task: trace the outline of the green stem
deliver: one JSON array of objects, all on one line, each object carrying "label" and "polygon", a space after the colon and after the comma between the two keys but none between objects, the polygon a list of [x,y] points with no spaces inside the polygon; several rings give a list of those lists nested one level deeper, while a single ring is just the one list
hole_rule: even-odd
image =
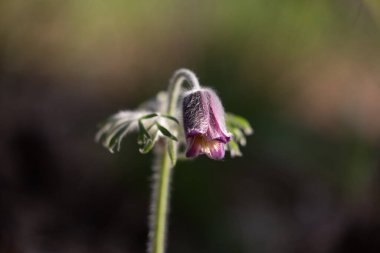
[{"label": "green stem", "polygon": [[178,69],[174,74],[170,81],[170,83],[168,91],[169,98],[168,109],[168,114],[172,116],[176,116],[172,114],[174,114],[177,103],[181,90],[182,85],[186,80],[189,86],[188,89],[191,90],[195,90],[200,89],[200,86],[197,78],[195,74],[191,71],[187,69]]},{"label": "green stem", "polygon": [[[161,163],[157,169],[158,175],[154,177],[155,182],[154,183],[152,198],[152,210],[150,238],[149,251],[151,253],[165,253],[166,232],[168,220],[168,209],[170,190],[170,184],[172,169],[176,161],[171,161],[169,153],[171,149],[176,149],[177,145],[173,140],[164,140],[164,149],[162,153]],[[170,81],[168,92],[168,100],[167,114],[170,116],[175,116],[176,107],[181,91],[181,87],[184,82],[187,81],[190,90],[200,88],[198,81],[194,73],[186,69],[177,70]],[[161,155],[158,151],[155,155]]]},{"label": "green stem", "polygon": [[[172,168],[167,148],[166,147],[162,155],[161,166],[160,170],[158,171],[159,175],[158,178],[157,193],[155,207],[156,211],[155,216],[155,222],[153,238],[152,251],[154,253],[165,253],[165,240],[167,224],[168,209],[171,171]],[[166,142],[164,146],[168,145]]]}]

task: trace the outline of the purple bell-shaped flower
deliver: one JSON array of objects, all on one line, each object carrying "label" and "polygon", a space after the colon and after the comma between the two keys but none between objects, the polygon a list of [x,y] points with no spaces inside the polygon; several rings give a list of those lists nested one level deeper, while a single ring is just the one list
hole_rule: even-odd
[{"label": "purple bell-shaped flower", "polygon": [[224,146],[230,139],[232,135],[227,131],[226,127],[224,114],[225,114],[223,107],[219,98],[213,90],[206,88],[201,88],[201,89],[189,92],[183,99],[183,121],[187,145],[186,157],[195,157],[201,154],[205,154],[212,159],[222,159],[225,154],[225,150]]}]

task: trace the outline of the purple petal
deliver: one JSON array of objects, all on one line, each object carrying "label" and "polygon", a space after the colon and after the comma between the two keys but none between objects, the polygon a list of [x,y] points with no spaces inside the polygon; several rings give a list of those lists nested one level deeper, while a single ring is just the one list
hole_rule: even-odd
[{"label": "purple petal", "polygon": [[207,138],[210,140],[217,140],[224,143],[224,144],[228,142],[229,141],[231,137],[230,133],[226,132],[226,134],[220,127],[219,129],[219,125],[213,116],[214,115],[210,115],[210,125],[207,134]]},{"label": "purple petal", "polygon": [[193,137],[197,135],[205,135],[205,133],[203,132],[201,132],[197,130],[193,129],[194,130],[189,130],[186,137],[188,138]]},{"label": "purple petal", "polygon": [[188,147],[186,153],[186,157],[190,158],[197,157],[200,153],[202,146],[201,148],[201,144],[198,140],[199,137],[197,136],[192,136],[194,137],[187,138],[187,145]]},{"label": "purple petal", "polygon": [[208,157],[212,159],[219,160],[223,158],[224,158],[225,154],[224,143],[217,141],[213,141],[209,143],[212,144],[209,146],[210,152],[208,153],[206,153]]},{"label": "purple petal", "polygon": [[209,105],[206,94],[200,90],[191,93],[184,97],[183,102],[183,120],[185,133],[186,137],[190,137],[196,134],[206,134],[209,126],[210,115],[209,110]]},{"label": "purple petal", "polygon": [[224,109],[219,98],[213,90],[206,88],[204,90],[207,96],[209,104],[210,121],[209,130],[208,135],[209,133],[209,138],[216,140],[218,140],[224,143],[226,143],[230,140],[231,136],[231,134],[227,131],[225,123],[225,119],[224,115],[225,115]]},{"label": "purple petal", "polygon": [[231,139],[231,134],[227,131],[224,116],[224,110],[219,98],[218,97],[215,92],[207,88],[192,92],[185,96],[183,100],[183,120],[185,133],[187,140],[187,147],[186,157],[195,157],[201,154],[206,154],[209,158],[218,160],[223,158],[225,154],[224,145]]}]

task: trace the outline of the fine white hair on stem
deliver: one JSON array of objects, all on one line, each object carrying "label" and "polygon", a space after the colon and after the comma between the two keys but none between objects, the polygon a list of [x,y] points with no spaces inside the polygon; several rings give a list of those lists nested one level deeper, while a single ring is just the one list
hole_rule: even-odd
[{"label": "fine white hair on stem", "polygon": [[[161,157],[160,159],[156,158],[153,166],[152,189],[149,223],[149,237],[147,249],[148,249],[148,253],[164,253],[166,243],[167,219],[169,208],[168,204],[170,197],[170,184],[172,173],[172,168],[173,164],[170,164],[169,155],[170,157],[169,146],[170,146],[166,141],[165,146],[165,150],[162,155],[155,155]],[[199,90],[200,88],[199,82],[195,74],[191,71],[187,69],[179,69],[174,74],[170,80],[167,103],[167,115],[174,116],[177,114],[177,104],[184,87],[184,84],[187,84],[187,90]]]},{"label": "fine white hair on stem", "polygon": [[169,96],[168,103],[167,113],[170,115],[175,114],[176,108],[178,101],[181,96],[180,96],[182,88],[185,88],[184,84],[187,84],[187,90],[198,90],[201,88],[198,79],[194,73],[190,70],[183,68],[181,69],[180,69],[175,72],[170,80],[168,91]]},{"label": "fine white hair on stem", "polygon": [[[170,84],[174,84],[177,80],[178,79],[182,78],[187,81],[189,85],[189,89],[199,89],[200,87],[200,85],[197,77],[194,72],[190,70],[185,68],[181,68],[175,72],[170,80]],[[182,79],[181,83],[183,81]]]},{"label": "fine white hair on stem", "polygon": [[[147,253],[154,253],[154,242],[157,231],[156,232],[157,220],[157,200],[159,197],[160,180],[162,175],[161,171],[162,167],[162,163],[164,158],[160,154],[161,150],[157,149],[156,148],[155,153],[154,160],[152,168],[153,173],[151,179],[151,197],[149,214],[148,221],[148,225],[149,233],[148,231]],[[168,178],[169,182],[168,184],[169,190],[168,188],[166,199],[168,203],[170,199],[170,183],[172,175],[171,169]],[[166,246],[166,237],[168,222],[168,220],[166,219],[164,231],[165,235],[164,234],[165,241],[163,242]],[[168,204],[165,215],[167,217],[169,214],[170,209]]]},{"label": "fine white hair on stem", "polygon": [[155,231],[156,221],[156,213],[157,207],[156,203],[158,191],[160,173],[159,173],[161,161],[161,156],[155,154],[152,168],[151,185],[151,189],[150,204],[149,208],[148,227],[148,231],[147,252],[149,253],[153,252],[153,243]]}]

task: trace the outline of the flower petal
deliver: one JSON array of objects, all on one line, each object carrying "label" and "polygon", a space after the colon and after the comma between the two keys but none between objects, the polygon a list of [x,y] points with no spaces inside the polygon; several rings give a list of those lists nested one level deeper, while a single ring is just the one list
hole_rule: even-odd
[{"label": "flower petal", "polygon": [[184,128],[186,136],[187,137],[193,136],[197,134],[204,134],[207,132],[209,125],[209,121],[210,117],[209,112],[209,104],[206,96],[203,92],[199,90],[191,93],[184,97],[183,102],[183,116]]},{"label": "flower petal", "polygon": [[223,143],[227,143],[230,139],[231,138],[231,134],[227,131],[225,121],[225,114],[224,109],[220,100],[216,93],[211,89],[208,88],[204,89],[204,90],[208,100],[209,106],[210,119],[209,132],[210,138],[215,140],[219,140],[223,142]]},{"label": "flower petal", "polygon": [[202,146],[202,140],[198,139],[201,137],[197,136],[192,136],[194,137],[187,138],[187,148],[188,146],[186,153],[186,157],[191,158],[196,157],[200,154]]},{"label": "flower petal", "polygon": [[219,98],[213,90],[206,88],[202,88],[202,89],[190,92],[183,98],[183,116],[184,128],[187,140],[188,148],[186,154],[187,157],[195,157],[201,154],[206,154],[209,158],[218,160],[223,158],[225,154],[224,145],[231,139],[231,134],[227,131],[224,116],[224,110]]},{"label": "flower petal", "polygon": [[209,158],[217,160],[224,158],[225,154],[225,150],[224,146],[225,144],[219,141],[210,141],[208,147],[209,145],[209,152],[205,154],[209,157]]}]

